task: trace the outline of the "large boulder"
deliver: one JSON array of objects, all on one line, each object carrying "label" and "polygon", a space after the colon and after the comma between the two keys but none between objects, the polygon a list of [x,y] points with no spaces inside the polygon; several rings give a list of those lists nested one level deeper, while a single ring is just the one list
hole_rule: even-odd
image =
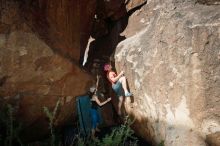
[{"label": "large boulder", "polygon": [[[56,42],[51,46],[46,43],[45,42],[32,26],[37,26],[33,21],[31,26],[25,21],[20,10],[21,7],[19,1],[1,1],[0,30],[0,93],[1,109],[5,104],[9,104],[13,105],[16,121],[22,125],[21,134],[22,141],[29,141],[41,138],[49,134],[48,124],[48,120],[45,113],[43,111],[43,106],[47,107],[52,111],[57,102],[60,98],[61,102],[55,123],[56,126],[61,126],[69,122],[73,122],[76,114],[75,109],[75,97],[85,94],[92,82],[92,77],[82,70],[76,61],[78,59],[80,47],[79,46],[80,42],[79,37],[80,35],[73,31],[79,29],[71,24],[71,27],[63,24],[53,24],[63,28],[61,34],[68,43],[62,42],[63,41]],[[40,29],[44,30],[50,39],[56,38],[56,36],[50,36],[53,33],[42,25]],[[67,51],[71,58],[51,49],[52,46],[56,47],[62,51]],[[74,21],[79,23],[77,17],[68,17],[68,21]],[[63,20],[58,22],[67,24],[70,23]],[[70,45],[70,42],[73,46],[67,49],[65,45]],[[74,38],[78,38],[74,41],[69,41]],[[68,13],[72,13],[69,8]],[[46,18],[42,14],[42,19]]]},{"label": "large boulder", "polygon": [[76,0],[72,1],[66,0],[52,0],[54,1],[46,0],[24,0],[21,6],[22,8],[22,16],[24,16],[25,20],[32,29],[35,32],[39,34],[40,38],[44,40],[53,50],[58,52],[64,56],[72,59],[73,61],[82,63],[83,58],[85,49],[89,38],[93,20],[96,10],[96,0]]},{"label": "large boulder", "polygon": [[[136,132],[149,141],[153,141],[157,144],[164,140],[165,145],[170,146],[180,146],[184,145],[195,146],[205,146],[206,143],[219,145],[220,117],[220,61],[220,5],[214,5],[207,6],[193,1],[177,0],[162,0],[158,1],[150,1],[143,7],[132,15],[129,20],[128,25],[123,34],[129,37],[123,41],[117,46],[115,54],[115,64],[118,72],[124,70],[127,77],[130,88],[134,95],[134,105],[137,105],[129,112],[136,120],[133,126]],[[130,25],[136,23],[136,26]]]}]

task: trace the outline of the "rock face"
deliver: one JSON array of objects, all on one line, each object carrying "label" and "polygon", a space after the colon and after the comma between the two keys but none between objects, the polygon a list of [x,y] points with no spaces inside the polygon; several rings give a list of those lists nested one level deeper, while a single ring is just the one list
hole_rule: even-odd
[{"label": "rock face", "polygon": [[197,2],[201,3],[201,4],[214,5],[219,5],[220,3],[220,1],[218,0],[198,0]]},{"label": "rock face", "polygon": [[84,51],[85,50],[92,26],[93,18],[95,14],[96,10],[96,0],[76,0],[72,1],[64,0],[56,0],[52,1],[48,0],[24,0],[21,5],[22,9],[22,15],[26,21],[31,27],[34,32],[38,33],[41,39],[43,39],[53,50],[58,52],[64,56],[72,59],[76,61],[83,59]]},{"label": "rock face", "polygon": [[[54,52],[48,45],[35,34],[23,19],[20,14],[19,4],[16,2],[8,1],[3,5],[8,7],[2,8],[0,20],[0,76],[1,82],[0,91],[1,105],[4,103],[11,103],[14,107],[17,119],[23,126],[22,137],[26,141],[42,137],[48,134],[48,122],[43,111],[43,106],[48,107],[51,111],[55,106],[57,101],[61,98],[61,107],[59,109],[58,117],[54,124],[61,126],[69,121],[73,122],[73,116],[75,114],[75,105],[74,101],[75,97],[86,93],[88,87],[92,80],[91,76],[81,70],[77,64],[72,63],[69,59],[64,57],[58,53]],[[76,51],[72,50],[73,53],[80,54]]]},{"label": "rock face", "polygon": [[[179,146],[183,145],[192,146],[205,146],[206,142],[215,145],[220,145],[219,141],[220,121],[220,40],[220,5],[203,5],[194,1],[177,0],[168,0],[152,1],[150,0],[146,5],[132,15],[129,19],[127,29],[122,33],[126,36],[130,36],[118,45],[115,54],[115,63],[117,71],[124,70],[126,74],[131,91],[134,93],[134,101],[137,106],[129,113],[137,119],[134,125],[136,132],[146,139],[155,141],[155,143],[160,143],[163,139],[166,146]],[[135,22],[136,28],[134,26]]]}]

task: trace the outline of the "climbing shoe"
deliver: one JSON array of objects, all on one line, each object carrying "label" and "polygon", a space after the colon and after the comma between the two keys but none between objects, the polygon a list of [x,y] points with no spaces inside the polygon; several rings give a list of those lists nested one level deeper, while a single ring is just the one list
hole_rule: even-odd
[{"label": "climbing shoe", "polygon": [[124,94],[126,95],[124,96],[128,97],[132,96],[132,93],[128,92]]}]

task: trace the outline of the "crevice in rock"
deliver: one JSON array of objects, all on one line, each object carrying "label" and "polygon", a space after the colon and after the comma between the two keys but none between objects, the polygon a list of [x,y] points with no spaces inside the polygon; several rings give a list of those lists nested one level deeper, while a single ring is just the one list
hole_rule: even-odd
[{"label": "crevice in rock", "polygon": [[6,75],[0,78],[0,86],[3,86],[9,77],[9,76]]},{"label": "crevice in rock", "polygon": [[[94,60],[98,59],[99,60],[103,60],[100,62],[108,62],[112,60],[113,61],[111,58],[114,54],[115,49],[119,42],[120,42],[126,39],[127,38],[119,33],[123,32],[125,30],[128,24],[128,20],[131,15],[136,11],[140,9],[145,5],[147,4],[147,1],[144,1],[136,6],[135,6],[128,10],[124,16],[117,20],[112,20],[112,18],[110,17],[104,18],[104,19],[98,15],[98,12],[93,20],[93,25],[91,35],[94,39],[94,40],[90,42],[88,55],[87,64],[86,62],[85,67],[89,72],[89,70],[92,65]],[[130,0],[129,0],[124,3],[123,7],[124,7],[130,3]],[[103,66],[103,63],[99,65]]]},{"label": "crevice in rock", "polygon": [[220,5],[220,1],[218,0],[198,0],[195,2],[201,3],[199,4],[210,5]]},{"label": "crevice in rock", "polygon": [[127,15],[130,16],[136,11],[140,9],[145,5],[147,4],[147,0],[137,6],[131,9],[127,12]]}]

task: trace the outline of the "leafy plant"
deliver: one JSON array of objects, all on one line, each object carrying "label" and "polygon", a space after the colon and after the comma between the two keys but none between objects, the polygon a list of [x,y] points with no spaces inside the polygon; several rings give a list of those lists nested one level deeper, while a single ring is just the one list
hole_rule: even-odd
[{"label": "leafy plant", "polygon": [[18,143],[22,146],[23,145],[19,137],[19,134],[21,130],[21,124],[16,123],[14,118],[13,115],[14,111],[13,107],[9,104],[7,104],[3,109],[0,114],[0,122],[3,129],[4,126],[5,130],[5,136],[1,135],[0,136],[0,143],[4,144],[4,146],[13,146],[13,142]]},{"label": "leafy plant", "polygon": [[[127,117],[125,121],[125,123],[120,126],[113,129],[111,133],[104,136],[101,140],[96,138],[97,139],[91,140],[93,139],[88,139],[88,138],[83,141],[83,138],[78,138],[79,142],[78,143],[82,144],[84,146],[86,145],[91,146],[130,146],[136,146],[137,144],[137,138],[133,136],[134,132],[130,127],[133,122]],[[129,139],[131,139],[135,142],[131,142],[127,143],[125,142]]]},{"label": "leafy plant", "polygon": [[129,118],[128,116],[125,120],[125,123],[119,127],[114,129],[113,130],[110,135],[106,135],[103,139],[101,143],[98,144],[101,146],[105,145],[108,146],[122,146],[120,145],[124,146],[127,139],[130,138],[134,140],[137,140],[137,138],[131,135],[135,134],[134,133],[134,132],[130,127],[133,122]]},{"label": "leafy plant", "polygon": [[7,105],[7,111],[8,119],[6,123],[6,128],[7,126],[6,130],[6,134],[7,136],[4,143],[5,146],[12,146],[13,136],[13,109],[11,105]]},{"label": "leafy plant", "polygon": [[85,143],[86,141],[78,135],[76,136],[77,138],[77,146],[85,146],[87,144]]},{"label": "leafy plant", "polygon": [[158,145],[159,146],[165,146],[164,142],[166,141],[162,140]]},{"label": "leafy plant", "polygon": [[58,100],[54,109],[53,112],[50,112],[48,108],[47,107],[43,107],[43,109],[46,114],[46,115],[49,119],[49,126],[51,137],[51,146],[55,146],[56,144],[55,145],[56,139],[54,127],[54,123],[55,119],[58,109],[58,108],[60,104],[60,100]]}]

